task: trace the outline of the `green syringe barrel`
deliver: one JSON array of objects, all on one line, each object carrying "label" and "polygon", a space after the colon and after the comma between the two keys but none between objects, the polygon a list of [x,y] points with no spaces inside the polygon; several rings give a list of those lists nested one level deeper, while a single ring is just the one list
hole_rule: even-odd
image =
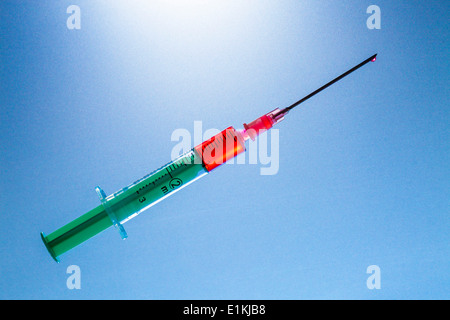
[{"label": "green syringe barrel", "polygon": [[114,225],[118,230],[124,240],[127,236],[122,224],[134,217],[140,213],[194,181],[208,173],[200,156],[194,148],[188,152],[171,162],[107,197],[101,189],[97,187],[97,192],[100,198],[101,204],[80,217],[48,235],[41,233],[41,237],[48,251],[55,260],[59,263],[59,256],[104,230]]},{"label": "green syringe barrel", "polygon": [[228,128],[211,138],[201,143],[185,154],[128,186],[107,197],[99,187],[95,188],[102,204],[47,236],[41,233],[42,239],[52,257],[57,261],[59,256],[109,227],[114,226],[119,232],[124,240],[127,236],[122,224],[165,198],[215,169],[245,151],[245,140],[253,139],[260,133],[270,129],[272,125],[282,120],[282,115],[277,109],[247,125],[243,125],[247,128],[242,131],[237,131],[232,127]]}]

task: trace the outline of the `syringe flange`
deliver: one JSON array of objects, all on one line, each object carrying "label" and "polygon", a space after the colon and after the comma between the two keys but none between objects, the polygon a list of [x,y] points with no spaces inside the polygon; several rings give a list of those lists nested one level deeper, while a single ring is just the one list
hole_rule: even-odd
[{"label": "syringe flange", "polygon": [[102,205],[108,216],[111,219],[112,223],[119,233],[122,239],[124,240],[128,237],[126,232],[123,226],[117,218],[117,217],[114,213],[114,212],[109,205],[105,193],[98,185],[95,189]]}]

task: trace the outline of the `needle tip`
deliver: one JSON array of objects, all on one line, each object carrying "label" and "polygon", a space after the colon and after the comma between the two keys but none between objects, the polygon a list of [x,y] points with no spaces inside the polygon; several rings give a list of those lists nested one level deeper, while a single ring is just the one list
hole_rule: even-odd
[{"label": "needle tip", "polygon": [[376,54],[372,57],[374,58],[370,61],[375,62],[377,58],[377,54]]}]

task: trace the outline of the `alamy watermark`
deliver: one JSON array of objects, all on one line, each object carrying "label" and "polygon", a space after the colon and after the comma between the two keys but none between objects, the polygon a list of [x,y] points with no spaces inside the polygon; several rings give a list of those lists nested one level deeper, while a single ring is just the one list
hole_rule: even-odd
[{"label": "alamy watermark", "polygon": [[67,288],[71,290],[76,289],[81,289],[81,270],[79,266],[75,265],[71,265],[67,267],[66,273],[71,275],[67,278],[66,283]]},{"label": "alamy watermark", "polygon": [[[239,155],[228,160],[226,164],[261,164],[260,175],[274,175],[278,173],[280,164],[279,159],[279,129],[272,129],[262,134],[254,141],[250,139],[246,150],[247,156],[244,154]],[[191,150],[193,146],[199,145],[204,141],[220,133],[219,129],[209,129],[203,132],[202,121],[194,121],[194,125],[193,136],[188,129],[182,128],[174,130],[171,136],[171,141],[179,142],[172,148],[171,159],[174,160],[185,153]],[[216,153],[215,159],[218,159],[217,153],[227,153],[230,149],[235,147],[232,139],[227,139],[225,145],[221,144],[216,145],[212,144],[212,149],[204,152]]]},{"label": "alamy watermark", "polygon": [[75,5],[71,5],[67,8],[66,13],[71,15],[66,19],[66,25],[69,30],[77,30],[81,29],[81,10],[79,6]]},{"label": "alamy watermark", "polygon": [[375,5],[372,5],[367,8],[366,12],[367,14],[371,14],[369,18],[367,19],[366,24],[368,29],[371,30],[377,29],[377,30],[381,29],[381,10],[379,6]]},{"label": "alamy watermark", "polygon": [[367,268],[366,273],[370,275],[367,280],[366,282],[367,288],[371,290],[376,289],[381,289],[381,270],[379,266],[375,265],[372,265]]}]

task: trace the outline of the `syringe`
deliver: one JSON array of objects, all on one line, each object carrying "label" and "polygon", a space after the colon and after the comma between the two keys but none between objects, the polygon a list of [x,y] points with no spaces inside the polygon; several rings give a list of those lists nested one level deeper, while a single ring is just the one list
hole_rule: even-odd
[{"label": "syringe", "polygon": [[101,204],[87,213],[48,235],[41,233],[41,237],[48,251],[55,261],[59,262],[59,256],[113,225],[119,232],[123,240],[127,238],[123,224],[145,210],[185,187],[246,150],[244,142],[250,139],[255,140],[257,136],[271,128],[284,119],[288,112],[318,93],[371,61],[375,61],[377,54],[369,58],[290,106],[283,109],[278,108],[262,116],[248,124],[244,124],[244,130],[236,130],[231,126],[220,133],[198,145],[188,152],[124,188],[108,196],[99,187],[95,187]]}]

